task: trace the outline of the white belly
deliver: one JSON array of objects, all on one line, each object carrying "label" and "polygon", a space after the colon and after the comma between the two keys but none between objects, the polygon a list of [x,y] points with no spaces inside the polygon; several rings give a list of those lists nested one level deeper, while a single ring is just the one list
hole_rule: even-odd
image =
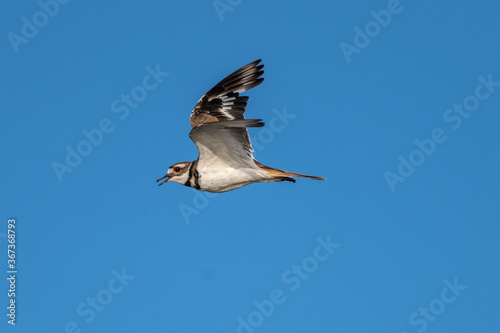
[{"label": "white belly", "polygon": [[246,168],[235,169],[226,167],[217,168],[211,167],[202,168],[198,167],[198,170],[200,190],[211,192],[224,192],[236,189],[255,182],[268,181],[266,173],[260,169]]}]

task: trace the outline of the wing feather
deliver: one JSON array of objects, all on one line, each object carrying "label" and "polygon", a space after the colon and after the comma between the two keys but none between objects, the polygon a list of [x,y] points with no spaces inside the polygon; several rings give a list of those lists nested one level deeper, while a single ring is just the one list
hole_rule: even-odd
[{"label": "wing feather", "polygon": [[248,134],[247,127],[261,127],[265,124],[259,119],[244,119],[242,120],[221,121],[209,123],[193,128],[189,135],[199,150],[199,155],[198,159],[199,163],[224,164],[237,168],[249,166],[254,166],[255,163],[252,155],[253,149]]},{"label": "wing feather", "polygon": [[194,127],[213,122],[245,119],[244,114],[249,96],[240,96],[240,94],[260,84],[265,79],[260,77],[265,72],[261,69],[265,66],[258,64],[262,61],[259,59],[237,70],[222,80],[211,89],[198,101],[191,114],[190,119],[191,126]]}]

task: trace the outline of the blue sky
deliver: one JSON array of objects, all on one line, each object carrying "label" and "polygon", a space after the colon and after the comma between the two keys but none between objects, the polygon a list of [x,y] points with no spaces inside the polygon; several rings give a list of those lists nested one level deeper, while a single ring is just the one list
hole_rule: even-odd
[{"label": "blue sky", "polygon": [[[0,3],[2,91],[0,188],[2,193],[0,222],[2,331],[33,332],[351,332],[498,332],[500,203],[499,198],[500,81],[499,2],[491,0],[444,3],[418,0],[278,2],[236,0],[202,1],[95,2],[44,0]],[[222,78],[242,66],[261,57],[265,66],[264,83],[246,93],[250,97],[246,117],[263,119],[268,126],[250,131],[258,160],[273,167],[325,177],[328,181],[299,180],[295,183],[256,184],[216,196],[171,183],[158,188],[155,182],[172,163],[195,160],[198,152],[189,137],[188,117],[197,100]],[[9,287],[7,276],[7,223],[16,219],[16,329],[8,323]]]}]

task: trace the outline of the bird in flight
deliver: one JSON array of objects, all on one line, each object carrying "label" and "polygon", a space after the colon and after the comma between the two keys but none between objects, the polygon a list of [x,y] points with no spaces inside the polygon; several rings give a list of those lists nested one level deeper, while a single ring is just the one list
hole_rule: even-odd
[{"label": "bird in flight", "polygon": [[262,83],[263,65],[259,65],[260,59],[239,69],[222,80],[199,99],[190,116],[190,123],[193,129],[188,134],[199,150],[198,159],[192,162],[182,162],[171,165],[165,176],[156,181],[162,181],[158,186],[168,182],[176,182],[203,191],[219,193],[237,189],[249,184],[261,182],[282,181],[295,182],[294,177],[322,180],[325,178],[284,171],[266,166],[258,162],[252,155],[253,150],[248,133],[247,128],[265,126],[261,119],[245,119],[244,114],[249,97],[240,94],[255,87]]}]

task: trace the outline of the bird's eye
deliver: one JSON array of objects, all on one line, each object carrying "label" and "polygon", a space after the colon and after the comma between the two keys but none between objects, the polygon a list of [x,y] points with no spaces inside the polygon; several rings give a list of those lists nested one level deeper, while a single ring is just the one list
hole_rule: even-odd
[{"label": "bird's eye", "polygon": [[176,172],[178,172],[182,169],[179,167],[175,167],[174,170]]}]

